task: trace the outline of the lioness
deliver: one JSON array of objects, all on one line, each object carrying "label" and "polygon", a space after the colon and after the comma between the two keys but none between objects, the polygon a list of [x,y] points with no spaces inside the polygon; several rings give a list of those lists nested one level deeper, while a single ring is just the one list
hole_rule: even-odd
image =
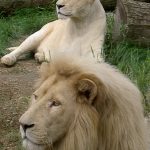
[{"label": "lioness", "polygon": [[58,0],[56,4],[57,12],[58,16],[58,20],[49,23],[44,26],[38,31],[30,36],[18,47],[11,48],[9,49],[13,50],[10,54],[5,55],[1,60],[2,63],[8,65],[13,65],[17,60],[20,55],[28,51],[35,51],[35,59],[41,62],[46,61],[50,61],[52,56],[57,52],[61,52],[70,53],[73,55],[95,58],[96,60],[101,61],[102,59],[102,46],[104,42],[105,29],[106,25],[106,19],[105,12],[99,0]]},{"label": "lioness", "polygon": [[50,63],[46,64],[43,63],[41,73],[41,78],[37,84],[37,88],[32,97],[32,102],[28,110],[24,113],[20,119],[20,128],[23,140],[23,144],[26,150],[146,150],[146,136],[145,124],[141,99],[141,94],[134,84],[118,71],[111,66],[105,63],[100,63],[90,62],[90,59],[86,60],[80,57],[72,57],[68,58],[62,55],[60,58],[54,59]]}]

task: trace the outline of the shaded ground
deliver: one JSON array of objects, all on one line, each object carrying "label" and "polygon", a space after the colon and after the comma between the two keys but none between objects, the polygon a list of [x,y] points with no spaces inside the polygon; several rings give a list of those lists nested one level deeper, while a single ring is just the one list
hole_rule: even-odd
[{"label": "shaded ground", "polygon": [[[33,87],[34,83],[38,76],[38,72],[39,66],[34,60],[27,60],[25,61],[19,61],[14,67],[8,68],[7,67],[0,64],[0,150],[22,150],[21,146],[19,130],[19,126],[18,122],[19,118],[23,112],[24,112],[28,105],[29,98],[31,94],[33,91]],[[148,121],[149,127],[148,131],[150,135],[150,121]],[[149,137],[149,141],[150,143],[150,139]]]},{"label": "shaded ground", "polygon": [[17,150],[21,149],[19,137],[19,127],[18,120],[21,115],[25,110],[27,106],[29,98],[33,90],[34,81],[37,79],[38,75],[37,70],[38,72],[39,65],[33,60],[30,60],[26,61],[21,61],[17,63],[14,67],[8,68],[2,65],[0,65],[0,135],[0,150]]}]

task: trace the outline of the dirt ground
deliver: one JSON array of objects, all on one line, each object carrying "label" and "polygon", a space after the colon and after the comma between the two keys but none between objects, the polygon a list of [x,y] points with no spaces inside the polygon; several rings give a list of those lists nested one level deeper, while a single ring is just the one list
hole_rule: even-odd
[{"label": "dirt ground", "polygon": [[[0,150],[21,150],[21,144],[19,130],[19,125],[18,121],[20,116],[24,112],[28,105],[28,102],[30,98],[30,96],[34,89],[33,88],[34,83],[38,77],[38,75],[39,65],[33,60],[28,60],[24,61],[20,61],[14,66],[9,68],[0,64]],[[149,123],[149,127],[148,131],[150,135],[150,121],[148,121]],[[150,139],[149,137],[149,141],[150,143]]]},{"label": "dirt ground", "polygon": [[25,110],[27,107],[29,99],[30,96],[33,91],[33,87],[34,83],[38,76],[39,65],[33,60],[29,60],[27,61],[22,61],[18,62],[15,66],[9,68],[0,64],[0,150],[17,150],[21,149],[20,142],[19,127],[18,120],[21,115]]}]

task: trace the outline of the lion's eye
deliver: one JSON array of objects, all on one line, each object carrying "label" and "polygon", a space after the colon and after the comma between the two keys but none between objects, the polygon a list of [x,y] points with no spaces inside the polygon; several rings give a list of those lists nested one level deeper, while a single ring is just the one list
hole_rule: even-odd
[{"label": "lion's eye", "polygon": [[61,105],[61,103],[60,102],[55,100],[51,100],[50,102],[49,100],[48,106],[50,107],[55,106],[56,107]]}]

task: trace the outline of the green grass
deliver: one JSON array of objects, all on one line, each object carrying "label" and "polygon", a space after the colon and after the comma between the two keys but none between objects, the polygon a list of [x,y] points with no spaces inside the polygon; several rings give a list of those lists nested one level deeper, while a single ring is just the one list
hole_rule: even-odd
[{"label": "green grass", "polygon": [[[114,65],[118,68],[130,78],[139,88],[143,94],[144,98],[144,101],[145,113],[150,112],[150,96],[146,96],[150,94],[150,48],[140,48],[136,46],[131,44],[124,38],[124,40],[115,44],[112,41],[112,31],[113,19],[112,15],[107,16],[108,22],[108,26],[105,45],[104,47],[104,51],[106,59],[106,61],[113,65]],[[55,19],[56,18],[55,14],[55,10],[53,8],[49,7],[45,8],[39,7],[37,8],[28,8],[15,11],[12,16],[4,17],[1,14],[0,19],[0,55],[4,55],[6,53],[5,48],[9,47],[11,46],[11,42],[20,38],[21,36],[26,35],[33,33],[38,30],[45,24]],[[124,34],[123,32],[123,36],[125,37]],[[17,45],[12,45],[15,46]]]},{"label": "green grass", "polygon": [[0,19],[0,55],[4,55],[6,53],[5,49],[10,46],[12,40],[15,39],[17,40],[18,39],[23,35],[28,35],[38,30],[45,24],[55,19],[55,11],[50,7],[45,8],[39,7],[36,8],[27,8],[15,11],[12,15],[13,16],[3,17],[1,14]]},{"label": "green grass", "polygon": [[22,145],[22,141],[21,140],[20,133],[17,131],[19,130],[11,130],[7,135],[6,133],[5,138],[8,143],[6,144],[10,143],[14,143],[13,144],[8,146],[8,150],[11,146],[14,147],[14,149],[21,150],[23,150]]},{"label": "green grass", "polygon": [[106,61],[113,65],[114,65],[118,68],[130,78],[139,88],[142,93],[144,98],[143,102],[145,110],[145,114],[147,115],[150,111],[150,47],[144,48],[139,47],[134,45],[127,41],[126,36],[125,38],[125,34],[122,30],[122,34],[124,38],[121,42],[119,42],[116,44],[111,41],[113,41],[112,37],[113,21],[113,17],[112,15],[108,15],[107,20],[107,31],[106,40],[104,48],[104,52]]}]

